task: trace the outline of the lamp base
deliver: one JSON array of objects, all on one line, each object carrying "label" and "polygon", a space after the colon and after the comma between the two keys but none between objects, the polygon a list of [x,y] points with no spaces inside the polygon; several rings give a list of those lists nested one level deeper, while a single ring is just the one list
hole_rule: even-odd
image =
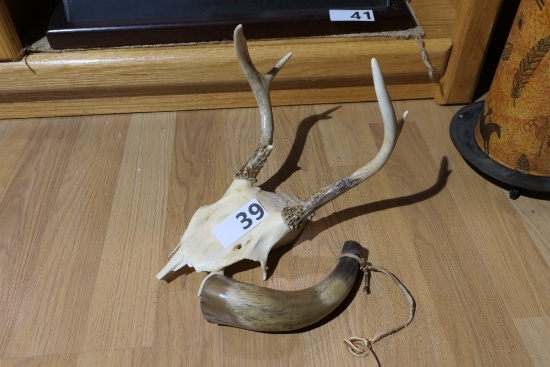
[{"label": "lamp base", "polygon": [[483,111],[484,102],[475,102],[464,107],[457,112],[451,120],[450,129],[450,135],[453,143],[466,162],[476,171],[489,181],[509,191],[509,197],[515,200],[521,195],[537,197],[546,199],[550,198],[550,177],[535,176],[526,174],[507,168],[490,158],[477,144],[475,137],[475,129]]}]

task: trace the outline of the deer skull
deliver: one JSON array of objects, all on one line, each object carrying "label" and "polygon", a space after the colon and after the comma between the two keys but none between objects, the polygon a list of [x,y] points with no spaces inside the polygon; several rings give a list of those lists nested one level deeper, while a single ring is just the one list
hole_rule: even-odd
[{"label": "deer skull", "polygon": [[251,87],[259,107],[261,118],[261,136],[259,145],[255,153],[235,176],[233,181],[219,202],[199,208],[192,218],[178,245],[171,254],[169,262],[157,275],[157,279],[162,279],[172,271],[176,271],[186,265],[193,268],[198,272],[218,272],[230,265],[244,259],[260,262],[266,280],[267,258],[271,250],[292,242],[301,232],[316,210],[375,174],[389,159],[406,116],[407,112],[397,121],[377,60],[371,59],[371,65],[375,89],[384,125],[384,140],[380,150],[370,162],[350,175],[323,188],[304,201],[292,194],[265,192],[254,186],[258,174],[272,150],[273,130],[273,118],[269,91],[271,82],[290,57],[291,53],[282,58],[270,71],[263,75],[256,69],[251,60],[241,24],[234,31],[234,43],[238,61]]}]

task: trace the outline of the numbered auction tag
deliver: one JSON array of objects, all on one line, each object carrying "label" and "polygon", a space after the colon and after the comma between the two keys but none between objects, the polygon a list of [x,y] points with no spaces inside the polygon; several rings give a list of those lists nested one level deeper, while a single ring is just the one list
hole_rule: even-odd
[{"label": "numbered auction tag", "polygon": [[219,224],[211,230],[224,247],[226,248],[230,246],[236,241],[255,227],[269,216],[269,214],[255,198],[233,213]]},{"label": "numbered auction tag", "polygon": [[329,10],[330,20],[333,21],[355,21],[374,22],[375,20],[374,15],[372,10]]}]

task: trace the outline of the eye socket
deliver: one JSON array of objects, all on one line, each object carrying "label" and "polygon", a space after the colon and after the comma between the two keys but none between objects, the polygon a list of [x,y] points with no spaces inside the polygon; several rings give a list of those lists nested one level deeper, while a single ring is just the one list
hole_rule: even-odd
[{"label": "eye socket", "polygon": [[242,246],[241,244],[237,244],[234,248],[234,250],[239,250],[243,247]]}]

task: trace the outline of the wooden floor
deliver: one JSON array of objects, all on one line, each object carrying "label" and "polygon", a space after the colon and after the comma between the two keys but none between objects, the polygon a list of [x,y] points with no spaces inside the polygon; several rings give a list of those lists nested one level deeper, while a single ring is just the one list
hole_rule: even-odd
[{"label": "wooden floor", "polygon": [[[259,137],[257,109],[225,110],[75,117],[0,121],[0,366],[375,366],[373,359],[350,356],[342,340],[353,335],[369,337],[406,320],[409,304],[389,278],[375,272],[368,296],[357,283],[345,305],[327,320],[304,331],[284,334],[264,334],[210,324],[202,318],[196,291],[205,275],[189,272],[168,283],[155,279],[197,207],[218,200],[234,174],[252,153]],[[355,239],[368,249],[370,263],[388,268],[404,282],[416,300],[416,317],[409,327],[373,345],[382,366],[550,366],[550,201],[523,197],[511,202],[506,191],[484,180],[468,167],[452,145],[448,132],[449,121],[459,107],[440,107],[430,100],[395,102],[396,111],[410,110],[410,117],[390,161],[375,177],[320,210],[295,244],[271,255],[272,274],[264,283],[258,263],[244,263],[229,269],[235,279],[280,289],[300,289],[321,281],[332,269],[344,240]],[[275,148],[259,179],[262,189],[293,192],[302,198],[354,170],[374,154],[384,134],[375,103],[275,108]]]}]

